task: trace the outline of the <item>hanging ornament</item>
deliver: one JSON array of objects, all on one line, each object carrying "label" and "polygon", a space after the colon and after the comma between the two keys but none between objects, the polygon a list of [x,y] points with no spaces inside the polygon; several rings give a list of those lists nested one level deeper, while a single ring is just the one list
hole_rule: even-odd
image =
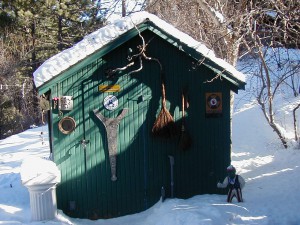
[{"label": "hanging ornament", "polygon": [[73,96],[62,96],[61,98],[60,96],[59,103],[59,110],[69,111],[73,109]]},{"label": "hanging ornament", "polygon": [[113,110],[117,108],[118,106],[118,100],[116,96],[112,95],[108,95],[107,98],[106,96],[103,102],[104,107],[109,110]]},{"label": "hanging ornament", "polygon": [[110,164],[111,168],[111,178],[112,182],[117,180],[116,171],[116,161],[118,145],[118,129],[120,121],[122,120],[128,111],[128,108],[124,108],[121,113],[120,115],[119,115],[115,118],[109,118],[105,117],[100,113],[98,109],[93,110],[93,111],[96,116],[103,124],[106,130],[107,136],[108,147]]},{"label": "hanging ornament", "polygon": [[213,93],[206,93],[206,115],[221,115],[222,113],[222,93],[220,92],[215,92]]},{"label": "hanging ornament", "polygon": [[53,109],[57,109],[58,108],[59,98],[60,97],[53,97],[52,101],[53,103]]},{"label": "hanging ornament", "polygon": [[58,127],[60,131],[64,134],[68,134],[75,130],[76,126],[76,124],[75,120],[71,117],[66,117],[62,118],[59,122]]}]

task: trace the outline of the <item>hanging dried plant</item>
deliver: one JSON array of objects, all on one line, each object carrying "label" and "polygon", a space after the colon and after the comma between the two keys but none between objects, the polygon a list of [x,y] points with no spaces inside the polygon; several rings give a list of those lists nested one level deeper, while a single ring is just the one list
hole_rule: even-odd
[{"label": "hanging dried plant", "polygon": [[166,97],[165,88],[164,77],[162,73],[161,75],[162,101],[162,107],[160,112],[153,126],[152,131],[153,136],[158,137],[166,138],[170,138],[175,136],[178,134],[173,117],[172,116],[168,110],[166,106]]}]

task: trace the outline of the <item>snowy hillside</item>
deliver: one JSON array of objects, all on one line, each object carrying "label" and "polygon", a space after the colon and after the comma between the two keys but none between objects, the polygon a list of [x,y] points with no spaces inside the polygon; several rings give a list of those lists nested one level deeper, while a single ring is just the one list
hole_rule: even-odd
[{"label": "snowy hillside", "polygon": [[[187,200],[179,199],[168,199],[164,202],[159,202],[147,211],[137,214],[113,219],[93,221],[69,218],[59,211],[55,220],[39,222],[31,222],[29,194],[26,188],[21,184],[20,175],[20,167],[23,160],[31,155],[47,158],[49,154],[47,139],[47,127],[34,128],[0,141],[0,224],[19,225],[17,224],[50,225],[72,224],[81,225],[141,225],[196,225],[201,224],[205,225],[242,224],[289,225],[295,225],[300,224],[300,216],[299,212],[300,206],[300,150],[292,146],[287,150],[283,149],[277,137],[266,123],[256,103],[242,102],[239,98],[243,97],[243,92],[235,98],[236,105],[233,120],[233,143],[232,164],[237,167],[237,172],[245,178],[246,185],[243,191],[244,202],[228,204],[224,195],[199,195]],[[288,115],[290,107],[282,106],[282,111]]]}]

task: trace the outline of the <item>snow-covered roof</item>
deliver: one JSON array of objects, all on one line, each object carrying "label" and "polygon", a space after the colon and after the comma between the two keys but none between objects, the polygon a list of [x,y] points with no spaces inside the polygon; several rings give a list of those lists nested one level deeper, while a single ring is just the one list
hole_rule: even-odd
[{"label": "snow-covered roof", "polygon": [[179,40],[184,44],[194,49],[208,59],[219,65],[237,79],[245,83],[245,76],[231,65],[222,59],[216,57],[213,51],[209,49],[203,44],[197,41],[190,36],[178,30],[178,29],[154,15],[144,11],[135,13],[123,18],[112,21],[109,25],[105,26],[90,34],[84,37],[84,39],[76,44],[72,47],[61,52],[45,61],[34,73],[34,80],[36,87],[40,87],[46,82],[50,80],[77,63],[106,45],[115,40],[119,36],[132,29],[137,25],[142,23],[147,20],[150,21],[165,32]]}]

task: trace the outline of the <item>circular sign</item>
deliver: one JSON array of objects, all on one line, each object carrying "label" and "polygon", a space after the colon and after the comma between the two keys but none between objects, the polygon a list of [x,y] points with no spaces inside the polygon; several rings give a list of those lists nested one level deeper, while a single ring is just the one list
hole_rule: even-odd
[{"label": "circular sign", "polygon": [[211,94],[208,98],[207,101],[207,105],[208,103],[209,108],[213,109],[217,109],[220,106],[221,100],[219,96],[215,94]]},{"label": "circular sign", "polygon": [[59,122],[58,126],[60,131],[64,134],[68,134],[75,130],[76,124],[75,120],[71,117],[65,117],[63,118],[59,121]]},{"label": "circular sign", "polygon": [[118,100],[116,96],[112,95],[108,95],[107,98],[106,96],[103,102],[104,107],[109,110],[113,110],[117,108],[118,106]]}]

